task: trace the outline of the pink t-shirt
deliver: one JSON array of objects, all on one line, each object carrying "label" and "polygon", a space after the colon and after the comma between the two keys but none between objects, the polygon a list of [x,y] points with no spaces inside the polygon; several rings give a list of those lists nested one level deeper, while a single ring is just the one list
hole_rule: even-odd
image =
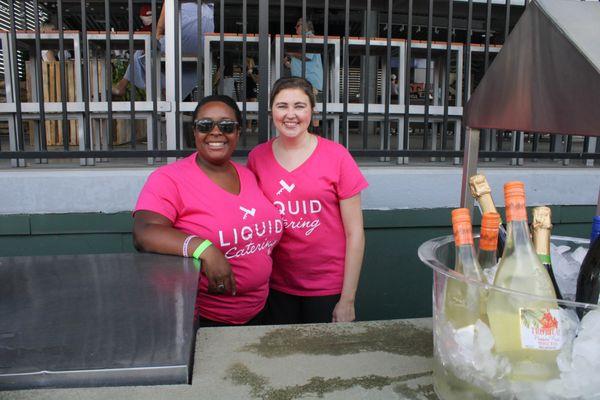
[{"label": "pink t-shirt", "polygon": [[346,244],[339,204],[340,200],[351,198],[366,188],[368,184],[351,155],[343,146],[318,136],[317,147],[308,159],[301,165],[289,173],[276,160],[272,150],[272,141],[259,145],[252,150],[248,158],[248,166],[256,175],[260,186],[265,194],[279,210],[284,224],[284,235],[273,253],[274,263],[270,286],[276,290],[293,295],[306,296],[323,296],[341,293],[343,281]]},{"label": "pink t-shirt", "polygon": [[207,278],[201,273],[196,304],[195,314],[211,320],[232,324],[242,324],[253,318],[265,305],[272,266],[271,252],[280,239],[283,228],[277,210],[262,193],[252,172],[240,165],[233,163],[240,179],[240,193],[236,195],[229,193],[211,181],[195,162],[195,154],[171,164],[160,167],[150,175],[139,196],[135,211],[144,210],[158,213],[168,218],[177,229],[209,240],[220,249],[230,263],[236,279],[237,295],[233,297],[229,294],[215,295],[207,293]]}]

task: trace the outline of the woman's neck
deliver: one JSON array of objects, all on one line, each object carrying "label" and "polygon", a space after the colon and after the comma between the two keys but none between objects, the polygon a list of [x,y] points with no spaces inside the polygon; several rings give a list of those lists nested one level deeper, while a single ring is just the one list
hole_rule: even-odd
[{"label": "woman's neck", "polygon": [[214,164],[207,161],[203,159],[198,154],[196,157],[196,163],[205,173],[210,174],[217,174],[222,173],[227,171],[231,168],[231,164],[230,159],[222,164]]},{"label": "woman's neck", "polygon": [[277,139],[281,148],[287,151],[294,150],[301,150],[306,149],[310,147],[312,142],[312,135],[307,131],[295,137],[289,137],[281,135]]}]

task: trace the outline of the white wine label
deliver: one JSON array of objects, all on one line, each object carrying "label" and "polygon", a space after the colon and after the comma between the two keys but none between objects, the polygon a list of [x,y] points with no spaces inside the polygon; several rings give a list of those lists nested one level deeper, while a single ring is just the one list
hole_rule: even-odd
[{"label": "white wine label", "polygon": [[547,309],[519,308],[520,320],[521,347],[525,349],[548,350],[560,350],[563,343],[559,327],[560,315],[558,309]]}]

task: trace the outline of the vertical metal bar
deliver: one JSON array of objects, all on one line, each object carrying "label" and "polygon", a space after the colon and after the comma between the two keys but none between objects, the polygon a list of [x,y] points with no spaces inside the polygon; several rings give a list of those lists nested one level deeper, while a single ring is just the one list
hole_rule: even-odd
[{"label": "vertical metal bar", "polygon": [[[465,83],[463,91],[463,105],[466,105],[470,96],[470,84],[471,62],[471,40],[472,30],[473,8],[473,0],[469,0],[468,5],[467,35],[465,47],[465,61],[464,66],[465,74],[464,81]],[[465,134],[466,125],[462,124],[461,129],[461,148],[464,146]]]},{"label": "vertical metal bar", "polygon": [[324,7],[324,31],[323,54],[323,66],[325,70],[323,74],[322,100],[322,117],[321,128],[323,136],[328,137],[326,130],[327,124],[327,106],[328,100],[329,78],[329,51],[328,45],[329,25],[329,0],[325,0]]},{"label": "vertical metal bar", "polygon": [[302,58],[301,65],[301,75],[304,79],[306,76],[306,28],[307,24],[306,5],[306,0],[302,0],[302,26],[301,30],[302,34],[302,45],[301,54]]},{"label": "vertical metal bar", "polygon": [[506,0],[505,25],[504,39],[503,44],[505,44],[509,33],[510,25],[510,12],[511,0]]},{"label": "vertical metal bar", "polygon": [[487,4],[486,25],[485,42],[484,53],[485,57],[484,62],[484,74],[487,70],[489,65],[489,49],[490,45],[491,25],[491,18],[492,4],[492,0],[487,0]]},{"label": "vertical metal bar", "polygon": [[[246,112],[247,112],[247,69],[247,0],[243,0],[242,9],[243,40],[242,45],[242,111],[242,125],[241,132],[245,132],[247,124]],[[243,138],[244,142],[246,137],[245,133]]]},{"label": "vertical metal bar", "polygon": [[472,213],[474,200],[470,193],[468,182],[470,176],[475,175],[477,171],[479,144],[480,134],[479,130],[469,128],[465,140],[463,166],[463,172],[461,186],[461,194],[460,203],[461,207],[468,208]]},{"label": "vertical metal bar", "polygon": [[[132,66],[130,69],[132,73],[132,76],[130,88],[130,148],[135,150],[136,146],[135,114],[135,101],[137,92],[136,87],[133,83],[135,80],[135,68]],[[133,0],[128,0],[128,14],[129,48],[129,55],[130,65],[134,62],[133,21]]]},{"label": "vertical metal bar", "polygon": [[180,108],[182,100],[181,85],[181,59],[180,48],[181,50],[180,41],[180,11],[179,0],[174,0],[174,25],[175,59],[174,57],[175,65],[175,126],[176,148],[178,150],[182,149],[181,142],[181,117]]},{"label": "vertical metal bar", "polygon": [[389,122],[391,92],[391,50],[392,28],[392,0],[388,0],[387,17],[387,30],[386,53],[386,70],[385,74],[386,78],[385,87],[385,91],[384,120],[383,145],[384,149],[388,150],[389,146],[390,120]]},{"label": "vertical metal bar", "polygon": [[407,38],[407,53],[405,67],[405,99],[404,121],[403,120],[404,126],[403,149],[406,150],[409,148],[409,139],[410,101],[410,95],[411,65],[412,61],[411,58],[412,34],[413,0],[408,0],[408,15]]},{"label": "vertical metal bar", "polygon": [[[259,77],[261,77],[262,87],[261,89],[265,89],[268,75],[269,51],[269,0],[259,0]],[[268,104],[268,90],[259,90],[259,110],[258,114],[259,130],[259,143],[266,142],[269,136],[269,118],[266,117],[269,115]]]},{"label": "vertical metal bar", "polygon": [[203,47],[204,39],[202,23],[202,0],[197,0],[197,19],[198,23],[197,28],[197,34],[200,39],[197,51],[197,80],[196,95],[198,101],[202,93],[204,93],[203,80]]},{"label": "vertical metal bar", "polygon": [[223,94],[224,90],[225,66],[224,53],[224,4],[225,0],[220,0],[220,29],[219,27],[220,37],[219,48],[220,62],[219,66],[220,76],[218,92],[219,94]]},{"label": "vertical metal bar", "polygon": [[89,73],[88,69],[89,65],[88,40],[87,39],[87,25],[86,2],[85,0],[81,0],[82,35],[83,61],[82,65],[83,71],[82,80],[83,78],[82,92],[84,104],[84,113],[82,122],[84,125],[84,150],[91,150],[90,131],[90,116],[89,93]]},{"label": "vertical metal bar", "polygon": [[[448,122],[449,94],[449,78],[451,65],[452,49],[453,12],[453,0],[449,0],[448,13],[447,39],[446,50],[446,66],[444,84],[444,101],[443,120],[441,138],[441,149],[444,150],[446,149]],[[463,78],[457,76],[457,80]]]},{"label": "vertical metal bar", "polygon": [[539,142],[540,138],[540,134],[538,133],[534,133],[533,135],[532,152],[537,152],[538,150]]},{"label": "vertical metal bar", "polygon": [[344,95],[343,104],[343,113],[342,117],[344,133],[343,138],[343,143],[347,149],[349,146],[349,125],[348,121],[349,81],[349,43],[350,31],[349,27],[350,11],[350,0],[346,0],[345,7],[345,26],[344,30],[345,34],[344,38],[343,63],[343,91]]},{"label": "vertical metal bar", "polygon": [[283,73],[285,67],[284,62],[285,52],[284,48],[285,26],[285,0],[281,0],[280,7],[280,35],[279,39],[280,55],[280,78]]},{"label": "vertical metal bar", "polygon": [[569,153],[572,151],[573,139],[573,135],[567,135],[567,141],[566,148],[566,152]]},{"label": "vertical metal bar", "polygon": [[156,38],[157,34],[157,17],[156,19],[157,11],[156,0],[151,0],[152,20],[151,59],[151,73],[152,99],[152,105],[153,109],[152,118],[152,140],[153,148],[149,150],[159,149],[160,147],[158,135],[158,105],[159,91],[160,89],[157,84],[158,76],[157,69],[159,68],[161,60],[158,51],[158,46]]},{"label": "vertical metal bar", "polygon": [[65,151],[69,151],[69,135],[68,130],[69,130],[67,114],[67,95],[66,76],[64,54],[64,36],[62,0],[58,0],[57,3],[58,20],[59,42],[59,62],[60,68],[62,115],[62,123],[61,127],[63,144],[63,148]]},{"label": "vertical metal bar", "polygon": [[[46,131],[45,122],[46,118],[45,113],[45,105],[43,93],[43,83],[41,55],[40,25],[39,20],[39,4],[38,0],[34,0],[35,26],[35,58],[36,62],[35,69],[37,87],[39,111],[38,130],[38,150],[46,151],[47,149]],[[6,49],[3,49],[4,53],[3,56],[6,57]]]},{"label": "vertical metal bar", "polygon": [[[505,11],[505,28],[504,32],[503,45],[506,44],[507,38],[509,34],[510,26],[510,12],[511,0],[506,0]],[[496,131],[497,138],[497,151],[502,151],[505,134],[505,130]]]},{"label": "vertical metal bar", "polygon": [[368,132],[369,124],[368,126],[369,117],[368,113],[369,109],[369,81],[370,45],[370,30],[369,32],[370,25],[369,23],[371,11],[371,0],[367,0],[366,4],[365,23],[365,50],[364,67],[363,69],[364,73],[362,77],[363,81],[363,94],[362,98],[363,104],[363,124],[362,128],[363,138],[363,143],[362,148],[366,150],[368,147]]},{"label": "vertical metal bar", "polygon": [[432,49],[431,51],[432,43],[433,7],[433,0],[429,0],[428,16],[427,39],[426,71],[425,95],[424,104],[424,116],[423,147],[422,145],[423,150],[427,149],[429,133],[429,102],[431,79],[431,65]]},{"label": "vertical metal bar", "polygon": [[105,77],[105,88],[107,103],[107,131],[108,135],[107,142],[107,147],[110,151],[112,149],[113,135],[113,127],[112,123],[113,119],[112,110],[112,75],[111,52],[111,44],[110,35],[111,31],[110,16],[110,0],[105,0]]},{"label": "vertical metal bar", "polygon": [[17,141],[16,150],[19,151],[24,151],[24,136],[22,124],[22,111],[21,106],[20,83],[18,68],[18,53],[16,41],[16,30],[14,14],[15,2],[13,2],[9,7],[10,33],[10,37],[11,47],[15,53],[12,58],[12,68],[14,84],[13,88],[16,111],[15,133]]}]

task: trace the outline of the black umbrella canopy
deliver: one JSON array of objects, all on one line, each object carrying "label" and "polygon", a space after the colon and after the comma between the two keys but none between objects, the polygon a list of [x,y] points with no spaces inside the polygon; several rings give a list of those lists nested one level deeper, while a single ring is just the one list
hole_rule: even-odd
[{"label": "black umbrella canopy", "polygon": [[472,128],[486,128],[594,136],[600,136],[600,2],[584,2],[576,0],[533,0],[528,6],[498,55],[471,97],[465,108],[465,124]]}]

